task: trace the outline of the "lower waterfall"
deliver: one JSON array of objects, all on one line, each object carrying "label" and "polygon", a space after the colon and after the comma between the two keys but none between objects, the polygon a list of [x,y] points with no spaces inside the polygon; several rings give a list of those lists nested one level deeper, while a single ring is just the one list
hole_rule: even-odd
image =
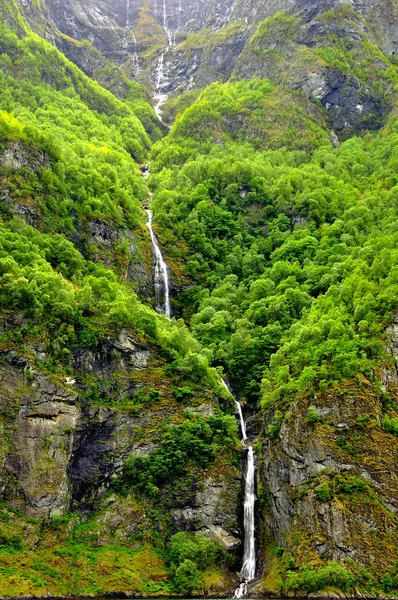
[{"label": "lower waterfall", "polygon": [[256,563],[255,548],[255,502],[256,498],[255,493],[255,467],[254,452],[253,448],[249,445],[248,450],[245,488],[244,511],[244,548],[243,565],[239,576],[244,580],[235,593],[235,598],[242,598],[246,595],[247,589],[247,584],[255,578]]},{"label": "lower waterfall", "polygon": [[[243,446],[248,449],[247,458],[247,463],[245,479],[244,514],[244,546],[243,563],[242,568],[239,574],[242,582],[235,592],[234,598],[242,598],[246,596],[248,583],[255,579],[256,565],[255,542],[255,503],[256,499],[255,492],[255,455],[252,445],[247,445],[246,424],[243,417],[242,404],[235,399],[241,432],[242,437],[241,439]],[[223,378],[222,383],[227,390],[231,393],[230,389]]]}]

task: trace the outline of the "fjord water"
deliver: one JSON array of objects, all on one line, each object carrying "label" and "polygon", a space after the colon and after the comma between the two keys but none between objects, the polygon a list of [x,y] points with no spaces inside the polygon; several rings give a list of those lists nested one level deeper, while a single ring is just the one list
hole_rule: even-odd
[{"label": "fjord water", "polygon": [[152,223],[153,216],[151,210],[145,209],[148,216],[147,226],[149,230],[153,248],[155,261],[154,276],[154,282],[155,296],[157,304],[157,309],[161,312],[165,314],[167,318],[171,319],[170,291],[169,290],[169,278],[167,266],[164,260],[156,237],[153,230]]}]

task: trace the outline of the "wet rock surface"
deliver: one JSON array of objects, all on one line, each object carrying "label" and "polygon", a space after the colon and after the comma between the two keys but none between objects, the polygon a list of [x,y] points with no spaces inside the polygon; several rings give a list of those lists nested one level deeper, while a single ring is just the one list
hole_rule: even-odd
[{"label": "wet rock surface", "polygon": [[[294,531],[303,538],[294,548],[295,555],[313,556],[336,561],[351,559],[368,566],[376,564],[382,569],[387,556],[379,551],[396,527],[395,520],[398,504],[395,492],[398,463],[397,454],[398,440],[381,430],[382,405],[366,382],[363,386],[355,384],[312,399],[312,406],[316,409],[319,421],[311,424],[307,418],[308,405],[294,404],[282,425],[277,440],[268,442],[264,450],[259,471],[259,480],[269,491],[269,509],[263,512],[265,531],[271,532],[278,545],[289,548],[291,544],[290,532]],[[362,415],[366,415],[367,427],[360,426]],[[354,485],[360,485],[363,496],[358,496]],[[376,542],[374,534],[377,530],[379,537]],[[386,506],[390,516],[386,517]]]}]

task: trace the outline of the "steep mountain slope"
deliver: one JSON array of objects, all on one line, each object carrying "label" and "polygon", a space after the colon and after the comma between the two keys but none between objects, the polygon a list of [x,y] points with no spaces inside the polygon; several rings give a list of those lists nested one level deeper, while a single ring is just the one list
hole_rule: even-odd
[{"label": "steep mountain slope", "polygon": [[[202,350],[181,321],[170,321],[150,308],[153,287],[151,249],[142,203],[150,193],[137,165],[146,158],[152,141],[129,102],[123,103],[86,76],[50,44],[29,30],[15,6],[2,7],[1,39],[0,184],[1,221],[0,226],[0,348],[2,368],[0,386],[0,479],[2,524],[0,528],[1,594],[82,594],[131,590],[140,593],[176,592],[194,583],[204,589],[233,589],[236,579],[233,569],[241,543],[239,447],[232,400]],[[191,575],[185,573],[186,549],[196,544],[200,556]]]},{"label": "steep mountain slope", "polygon": [[[146,83],[156,97],[175,95],[194,89],[201,89],[217,80],[226,81],[230,78],[265,77],[289,90],[299,90],[311,100],[321,104],[332,127],[343,137],[354,131],[377,128],[383,123],[397,79],[394,63],[398,37],[396,5],[386,0],[371,3],[357,2],[290,0],[285,2],[233,0],[192,2],[169,1],[148,3],[126,0],[83,3],[73,0],[61,4],[42,2],[39,8],[30,0],[23,7],[25,16],[35,29],[50,39],[90,75],[123,96],[128,86],[121,73]],[[124,69],[117,75],[115,65]]]},{"label": "steep mountain slope", "polygon": [[184,276],[194,284],[181,291],[177,301],[195,336],[207,347],[214,363],[225,368],[236,392],[247,400],[246,411],[255,413],[250,435],[256,436],[258,457],[259,573],[263,575],[252,591],[269,592],[361,591],[396,587],[396,433],[397,413],[395,315],[397,306],[396,269],[396,176],[397,120],[393,114],[385,128],[375,138],[353,138],[333,148],[326,131],[317,127],[297,104],[286,111],[273,86],[262,80],[210,85],[176,121],[168,137],[154,146],[151,165],[155,215],[172,260],[185,260]]},{"label": "steep mountain slope", "polygon": [[[397,230],[396,7],[392,2],[222,1],[148,3],[70,0],[63,2],[7,0],[1,4],[0,69],[0,324],[1,377],[0,382],[0,515],[0,589],[4,595],[97,594],[116,591],[144,595],[233,594],[242,557],[244,452],[238,440],[233,398],[220,383],[223,371],[244,407],[248,434],[256,454],[257,573],[250,594],[380,595],[398,590],[396,452],[398,429],[397,357]],[[183,318],[169,320],[154,311],[153,259],[144,210],[149,201],[154,212],[154,226],[170,271],[173,314]],[[145,88],[132,79],[147,83],[156,106],[172,124],[170,131],[156,117]]]}]

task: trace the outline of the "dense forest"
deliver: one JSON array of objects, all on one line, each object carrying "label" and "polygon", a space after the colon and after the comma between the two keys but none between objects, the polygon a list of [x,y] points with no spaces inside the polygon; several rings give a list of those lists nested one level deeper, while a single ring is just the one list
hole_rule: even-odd
[{"label": "dense forest", "polygon": [[[246,526],[243,513],[247,452],[234,413],[237,399],[243,407],[250,442],[256,453],[256,577],[249,590],[254,596],[312,593],[378,596],[398,591],[398,500],[396,478],[398,456],[397,319],[398,309],[397,92],[398,70],[395,55],[383,51],[369,21],[351,7],[323,10],[315,26],[330,28],[320,43],[304,45],[299,13],[277,12],[250,25],[241,19],[222,28],[211,24],[193,33],[182,29],[169,39],[166,4],[162,15],[140,6],[136,33],[115,34],[127,58],[100,52],[92,40],[78,39],[36,19],[38,13],[48,19],[47,3],[33,2],[28,10],[12,0],[0,7],[0,478],[0,592],[1,596],[86,595],[125,592],[141,595],[232,595],[239,583]],[[181,63],[199,51],[196,61],[207,61],[213,80],[192,79],[161,106],[166,125],[153,110],[162,70],[168,67],[167,84],[184,71]],[[320,69],[338,83],[340,105],[353,95],[355,107],[337,107],[309,95],[293,81],[293,68]],[[145,209],[153,211],[155,232],[170,275],[172,319],[162,314],[155,297],[156,271]],[[228,77],[213,68],[231,41],[242,49]],[[80,67],[93,59],[106,65],[91,78]],[[61,41],[79,57],[76,64],[60,51]],[[142,79],[132,78],[128,59]]]}]

